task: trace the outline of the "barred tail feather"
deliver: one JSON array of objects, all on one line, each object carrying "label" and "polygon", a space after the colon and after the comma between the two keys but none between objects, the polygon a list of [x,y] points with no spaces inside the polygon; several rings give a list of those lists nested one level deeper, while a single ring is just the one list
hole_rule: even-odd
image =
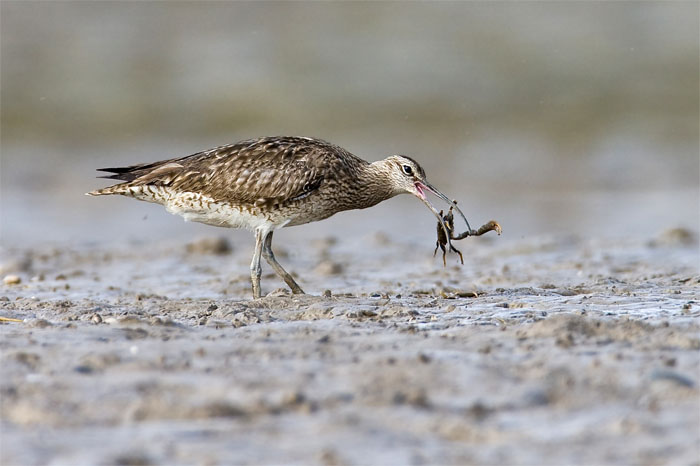
[{"label": "barred tail feather", "polygon": [[97,196],[119,194],[125,194],[128,190],[128,183],[121,183],[116,185],[115,185],[95,190],[86,193],[86,195],[93,196]]}]

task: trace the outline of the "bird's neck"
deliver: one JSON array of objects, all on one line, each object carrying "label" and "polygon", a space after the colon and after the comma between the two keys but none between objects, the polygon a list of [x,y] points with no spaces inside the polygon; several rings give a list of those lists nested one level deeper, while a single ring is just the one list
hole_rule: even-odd
[{"label": "bird's neck", "polygon": [[394,188],[390,180],[390,172],[384,160],[369,163],[360,167],[360,173],[358,178],[360,182],[357,193],[358,194],[357,201],[361,208],[365,208],[373,206],[378,203],[400,194]]}]

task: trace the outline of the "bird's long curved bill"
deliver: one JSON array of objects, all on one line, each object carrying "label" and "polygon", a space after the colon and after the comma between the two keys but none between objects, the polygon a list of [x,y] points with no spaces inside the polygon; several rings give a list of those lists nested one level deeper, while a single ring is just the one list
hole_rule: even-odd
[{"label": "bird's long curved bill", "polygon": [[[451,205],[461,216],[465,222],[467,227],[467,231],[471,231],[471,228],[465,216],[455,201],[452,200],[429,183],[424,182],[420,184],[422,184],[431,192],[439,198],[444,201]],[[433,212],[444,226],[442,219],[439,214],[439,213],[428,199],[424,197],[423,201]]]}]

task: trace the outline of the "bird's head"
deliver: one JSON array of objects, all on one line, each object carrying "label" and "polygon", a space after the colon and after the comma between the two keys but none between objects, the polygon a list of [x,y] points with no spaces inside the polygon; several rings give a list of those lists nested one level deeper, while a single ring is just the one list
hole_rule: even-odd
[{"label": "bird's head", "polygon": [[401,155],[394,155],[387,158],[383,161],[386,167],[393,189],[396,194],[400,194],[407,193],[412,194],[424,200],[427,188],[426,183],[426,176],[422,167],[414,160],[409,157]]},{"label": "bird's head", "polygon": [[465,216],[454,201],[449,198],[428,182],[424,170],[416,161],[409,157],[402,155],[393,155],[383,160],[393,187],[396,194],[409,193],[417,197],[431,210],[441,223],[445,227],[442,217],[426,196],[428,192],[433,194],[442,200],[454,207],[460,214],[469,228],[470,228]]}]

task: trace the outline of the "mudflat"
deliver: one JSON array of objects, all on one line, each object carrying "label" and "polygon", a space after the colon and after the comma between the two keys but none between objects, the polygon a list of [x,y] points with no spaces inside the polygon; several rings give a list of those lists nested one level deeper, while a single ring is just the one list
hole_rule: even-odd
[{"label": "mudflat", "polygon": [[264,298],[252,301],[247,267],[250,251],[213,237],[195,241],[106,246],[77,243],[60,247],[47,246],[4,249],[2,263],[6,283],[0,286],[0,316],[13,320],[0,323],[1,349],[2,464],[532,464],[697,464],[700,457],[700,278],[696,233],[673,229],[645,240],[546,236],[503,242],[493,238],[459,242],[466,264],[458,267],[458,256],[432,258],[432,246],[370,234],[359,243],[336,237],[284,245],[277,256],[297,276],[308,295],[290,295],[268,268],[262,278]]}]

